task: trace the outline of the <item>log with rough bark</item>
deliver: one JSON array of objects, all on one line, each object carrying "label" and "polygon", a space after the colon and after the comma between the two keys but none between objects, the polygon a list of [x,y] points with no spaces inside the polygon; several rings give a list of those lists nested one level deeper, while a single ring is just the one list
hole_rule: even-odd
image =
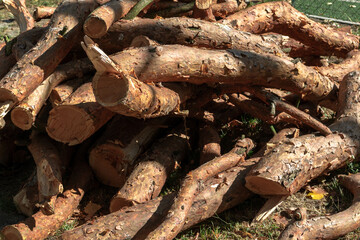
[{"label": "log with rough bark", "polygon": [[18,105],[11,111],[11,119],[14,124],[15,125],[23,130],[27,130],[31,128],[35,121],[37,115],[42,107],[45,103],[49,96],[53,88],[63,81],[76,77],[81,76],[93,70],[93,67],[91,63],[88,59],[84,59],[80,60],[75,60],[60,66],[46,79],[26,98]]},{"label": "log with rough bark", "polygon": [[57,8],[53,7],[39,6],[41,7],[36,7],[33,14],[35,21],[40,21],[41,19],[50,18],[52,16],[56,9]]},{"label": "log with rough bark", "polygon": [[220,142],[221,140],[219,135],[217,131],[214,127],[210,125],[207,125],[200,129],[199,134],[199,147],[201,152],[200,153],[200,161],[199,159],[200,165],[201,165],[217,157],[221,157],[221,149]]},{"label": "log with rough bark", "polygon": [[85,34],[93,38],[100,38],[105,35],[110,27],[113,23],[126,15],[130,10],[138,1],[132,0],[125,0],[121,1],[117,0],[113,0],[108,2],[94,10],[87,18],[83,26]]},{"label": "log with rough bark", "polygon": [[65,0],[59,5],[52,18],[48,30],[33,48],[25,54],[5,76],[0,81],[0,102],[4,105],[0,113],[1,118],[10,110],[13,105],[18,103],[26,97],[46,78],[50,75],[61,61],[69,52],[74,44],[78,42],[79,37],[82,37],[82,23],[91,10],[95,7],[96,3],[92,0],[79,1],[77,0]]},{"label": "log with rough bark", "polygon": [[97,41],[100,47],[107,52],[113,53],[122,50],[130,45],[133,39],[139,35],[143,35],[162,44],[178,44],[210,48],[225,49],[233,48],[248,51],[253,51],[259,53],[271,53],[280,56],[287,57],[272,39],[264,40],[261,36],[236,30],[223,24],[215,24],[202,20],[187,18],[148,19],[137,18],[133,20],[120,20],[112,25],[107,35]]},{"label": "log with rough bark", "polygon": [[122,187],[125,182],[127,176],[130,172],[136,159],[146,148],[154,138],[162,124],[164,124],[165,119],[154,119],[150,121],[146,121],[138,119],[126,117],[118,115],[109,124],[107,128],[96,144],[94,148],[90,151],[89,160],[90,165],[99,181],[106,185],[117,187]]},{"label": "log with rough bark", "polygon": [[318,50],[318,55],[330,55],[334,54],[344,58],[349,51],[359,48],[359,38],[358,36],[339,31],[316,22],[310,19],[304,14],[298,11],[288,3],[281,1],[277,2],[270,2],[257,5],[243,10],[228,17],[220,22],[226,24],[240,30],[253,33],[257,33],[274,32],[286,35]]},{"label": "log with rough bark", "polygon": [[[103,216],[72,230],[66,232],[61,236],[63,240],[78,239],[95,239],[144,239],[159,223],[166,215],[175,197],[175,193],[162,197],[150,201],[130,207],[127,207],[119,211]],[[244,187],[244,178],[246,174],[257,162],[258,158],[248,160],[215,176],[204,182],[202,190],[195,198],[182,230],[187,229],[196,224],[218,213],[235,206],[250,197],[252,193]],[[100,233],[105,233],[105,235],[100,235]]]},{"label": "log with rough bark", "polygon": [[72,94],[69,97],[65,102],[60,105],[55,107],[50,111],[46,130],[50,137],[60,142],[66,143],[71,146],[81,143],[92,135],[105,124],[114,116],[114,113],[104,108],[96,102],[91,83],[86,83],[81,86]]},{"label": "log with rough bark", "polygon": [[355,159],[358,154],[358,150],[360,143],[358,110],[359,106],[360,72],[350,72],[344,79],[340,86],[339,104],[340,103],[337,121],[329,127],[333,133],[325,137],[314,134],[305,135],[285,142],[281,145],[275,148],[273,152],[263,157],[260,162],[248,175],[246,179],[246,186],[255,193],[262,195],[288,195],[296,192],[308,182],[320,175],[341,167]]},{"label": "log with rough bark", "polygon": [[206,181],[210,178],[230,168],[235,166],[243,161],[248,151],[250,151],[254,146],[251,139],[242,139],[237,142],[235,146],[230,152],[212,160],[202,165],[196,169],[188,173],[181,185],[180,189],[171,207],[168,211],[168,213],[163,222],[146,237],[146,239],[152,239],[156,240],[163,239],[173,239],[180,232],[184,225],[196,195],[199,194],[202,183]]},{"label": "log with rough bark", "polygon": [[56,198],[54,210],[54,214],[50,215],[45,215],[40,211],[28,218],[23,222],[17,224],[5,226],[2,230],[2,233],[6,239],[16,240],[31,239],[37,240],[44,239],[61,226],[73,213],[78,206],[86,190],[90,185],[92,178],[92,171],[86,163],[86,153],[88,145],[84,145],[84,147],[80,148],[75,158],[76,159],[71,176],[69,180],[69,186],[65,192]]},{"label": "log with rough bark", "polygon": [[303,99],[317,102],[322,99],[327,98],[331,99],[336,97],[337,87],[328,77],[322,75],[315,70],[302,64],[301,62],[291,61],[271,54],[260,54],[238,50],[211,50],[194,48],[177,45],[162,45],[164,46],[147,47],[125,50],[109,57],[116,63],[116,69],[120,69],[127,74],[134,71],[140,81],[149,82],[171,82],[176,81],[189,82],[197,84],[214,82],[235,83],[245,85],[258,85],[287,90],[301,95]]},{"label": "log with rough bark", "polygon": [[155,198],[159,195],[161,190],[164,185],[168,175],[175,169],[176,165],[180,163],[185,157],[189,149],[188,136],[185,135],[184,130],[180,130],[184,127],[178,126],[176,130],[172,133],[154,143],[149,150],[139,157],[139,162],[129,176],[124,185],[112,199],[110,203],[110,212],[114,212],[126,206],[130,206],[145,202]]},{"label": "log with rough bark", "polygon": [[331,239],[336,239],[360,227],[360,217],[359,213],[360,209],[360,174],[356,174],[352,175],[342,175],[338,176],[340,183],[350,190],[354,196],[352,204],[348,209],[333,215],[327,216],[322,216],[308,219],[304,213],[301,220],[290,225],[286,228],[279,238],[281,240],[285,240],[290,239],[294,240]]},{"label": "log with rough bark", "polygon": [[34,20],[32,16],[29,12],[26,7],[26,1],[24,0],[3,0],[3,2],[6,8],[14,15],[15,19],[19,26],[20,30],[20,32],[24,32],[33,28],[34,26]]}]

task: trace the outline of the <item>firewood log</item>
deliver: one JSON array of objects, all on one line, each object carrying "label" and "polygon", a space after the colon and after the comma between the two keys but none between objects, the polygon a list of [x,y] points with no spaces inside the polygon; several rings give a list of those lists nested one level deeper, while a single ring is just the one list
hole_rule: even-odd
[{"label": "firewood log", "polygon": [[56,9],[55,7],[50,7],[42,6],[40,7],[36,7],[33,14],[35,21],[40,21],[41,19],[50,18],[52,16]]},{"label": "firewood log", "polygon": [[247,6],[246,2],[244,0],[238,1],[231,0],[227,0],[223,2],[219,2],[212,5],[211,8],[213,15],[216,17],[226,18],[228,16],[234,13],[246,8]]},{"label": "firewood log", "polygon": [[2,78],[11,68],[16,62],[16,60],[14,54],[13,55],[10,48],[9,50],[9,44],[8,47],[6,43],[0,45],[0,78]]},{"label": "firewood log", "polygon": [[334,54],[340,57],[345,57],[349,51],[359,48],[359,37],[354,35],[339,31],[321,24],[310,19],[304,14],[298,11],[288,3],[281,1],[276,2],[269,2],[261,4],[245,9],[230,16],[219,22],[226,24],[243,31],[254,33],[276,32],[290,37],[297,40],[306,45],[311,46],[319,51],[318,55],[330,55]]},{"label": "firewood log", "polygon": [[340,104],[337,121],[333,124],[329,126],[333,133],[324,137],[317,134],[309,134],[284,142],[270,153],[264,156],[256,167],[250,172],[246,178],[246,186],[255,193],[262,195],[288,195],[296,192],[308,182],[318,176],[341,167],[353,160],[358,154],[358,149],[360,144],[359,127],[359,119],[357,115],[359,105],[358,100],[359,97],[358,90],[360,86],[360,72],[351,72],[345,77],[340,86],[340,91],[339,100]]},{"label": "firewood log", "polygon": [[189,147],[188,138],[185,134],[182,126],[178,126],[173,132],[157,141],[138,159],[139,163],[135,167],[126,181],[124,185],[112,199],[110,203],[110,212],[114,212],[126,206],[130,206],[145,202],[155,198],[159,195],[168,175],[174,170],[176,165],[180,163],[185,157]]},{"label": "firewood log", "polygon": [[109,120],[114,116],[114,113],[104,108],[96,102],[91,83],[86,83],[81,86],[62,104],[53,108],[50,112],[46,130],[50,137],[58,141],[71,145],[79,144],[88,138],[93,134]]},{"label": "firewood log", "polygon": [[47,27],[35,27],[37,28],[32,28],[32,29],[22,33],[17,36],[15,42],[12,47],[11,49],[13,54],[16,59],[16,61],[19,61],[24,54],[34,47],[41,37],[48,29]]},{"label": "firewood log", "polygon": [[33,125],[35,121],[37,115],[44,104],[48,98],[53,88],[63,81],[67,79],[73,78],[79,75],[85,74],[94,69],[91,64],[87,59],[82,59],[84,60],[79,60],[70,62],[60,66],[46,79],[26,98],[18,105],[11,111],[11,119],[14,124],[18,127],[24,130],[30,129]]},{"label": "firewood log", "polygon": [[66,99],[82,85],[87,82],[88,82],[90,78],[88,75],[87,77],[81,78],[76,78],[65,82],[53,88],[50,94],[49,99],[49,100],[53,107],[60,105],[65,102]]},{"label": "firewood log", "polygon": [[14,15],[15,19],[15,20],[18,24],[20,28],[20,32],[24,32],[33,28],[34,26],[34,20],[32,16],[29,12],[26,7],[26,1],[24,0],[3,0],[3,2],[6,8]]},{"label": "firewood log", "polygon": [[200,153],[200,165],[205,163],[217,157],[221,157],[221,149],[220,142],[221,140],[219,135],[214,127],[210,125],[207,125],[200,129],[199,134],[199,147],[201,152]]},{"label": "firewood log", "polygon": [[89,162],[98,180],[104,184],[116,187],[122,187],[135,162],[136,158],[143,152],[154,138],[160,127],[165,121],[165,119],[154,119],[150,122],[118,115],[109,124],[104,132],[90,152],[89,158]]}]

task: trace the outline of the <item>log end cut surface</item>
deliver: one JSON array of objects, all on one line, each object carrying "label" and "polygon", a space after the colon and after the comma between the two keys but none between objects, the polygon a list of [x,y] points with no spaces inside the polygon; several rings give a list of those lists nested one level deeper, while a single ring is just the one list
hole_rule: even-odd
[{"label": "log end cut surface", "polygon": [[113,74],[103,74],[93,83],[94,85],[94,93],[98,102],[102,105],[105,106],[114,106],[119,104],[126,96],[129,88],[128,83],[128,81],[124,81],[121,76],[120,76]]},{"label": "log end cut surface", "polygon": [[29,130],[32,126],[34,122],[33,121],[33,117],[30,110],[28,110],[23,108],[19,108],[15,107],[11,112],[11,119],[14,125],[18,127],[23,130]]},{"label": "log end cut surface", "polygon": [[245,186],[251,191],[257,194],[262,195],[289,195],[289,192],[282,186],[277,182],[269,179],[263,178],[256,176],[247,176],[246,179],[246,184]]},{"label": "log end cut surface", "polygon": [[106,23],[103,19],[99,18],[94,18],[96,17],[92,16],[85,21],[84,26],[84,30],[85,34],[92,37],[93,38],[99,38],[103,36],[107,31],[107,27]]},{"label": "log end cut surface", "polygon": [[4,239],[9,240],[23,240],[23,238],[19,231],[18,232],[17,228],[11,225],[10,225],[3,227],[2,234],[4,235]]},{"label": "log end cut surface", "polygon": [[94,131],[94,125],[93,120],[86,111],[82,109],[75,106],[67,105],[55,107],[50,113],[50,116],[48,121],[46,130],[50,137],[58,141],[72,145],[78,144],[82,142],[90,136]]}]

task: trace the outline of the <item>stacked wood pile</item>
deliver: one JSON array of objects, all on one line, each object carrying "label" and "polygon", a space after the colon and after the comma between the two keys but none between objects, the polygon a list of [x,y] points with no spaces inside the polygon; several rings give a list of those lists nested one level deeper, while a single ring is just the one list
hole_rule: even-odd
[{"label": "stacked wood pile", "polygon": [[[119,189],[109,204],[110,214],[97,218],[62,234],[61,239],[173,239],[180,232],[218,213],[237,205],[254,194],[270,197],[268,204],[260,211],[262,219],[270,213],[277,204],[306,185],[312,179],[344,166],[358,157],[360,140],[360,104],[360,65],[359,36],[323,25],[308,18],[286,2],[270,2],[248,7],[244,1],[167,1],[125,0],[121,1],[65,0],[55,9],[37,9],[37,19],[52,16],[48,27],[34,28],[33,20],[23,2],[3,1],[16,17],[22,32],[18,37],[0,47],[0,115],[3,129],[2,136],[10,136],[15,127],[31,132],[27,146],[36,164],[36,170],[13,200],[19,211],[29,217],[24,222],[4,227],[2,233],[6,239],[43,239],[60,227],[75,211],[87,190],[97,181]],[[330,217],[308,220],[305,214],[300,222],[289,226],[282,235],[282,239],[334,239],[360,226],[358,199],[359,175],[340,177],[345,185],[354,193],[355,199],[350,209]],[[279,130],[271,140],[262,145],[242,136],[237,136],[230,151],[221,150],[220,127],[236,123],[239,115],[244,113],[252,115]],[[179,165],[184,165],[194,149],[200,149],[200,157],[191,163],[178,191],[164,196],[158,197],[168,177]],[[337,115],[336,120],[329,125],[319,121],[319,106],[333,110]],[[12,144],[11,137],[1,137],[1,147],[5,153]],[[337,58],[337,63],[327,62],[329,56]],[[253,156],[246,156],[253,149],[257,151]],[[288,126],[303,128],[302,134],[297,130]]]}]

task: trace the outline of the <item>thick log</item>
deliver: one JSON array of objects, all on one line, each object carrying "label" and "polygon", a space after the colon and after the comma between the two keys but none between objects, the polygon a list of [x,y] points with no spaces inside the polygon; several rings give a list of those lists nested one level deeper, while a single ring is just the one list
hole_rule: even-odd
[{"label": "thick log", "polygon": [[97,142],[95,147],[90,151],[89,162],[98,180],[104,184],[121,188],[125,182],[126,177],[130,172],[136,159],[146,148],[154,138],[159,129],[160,125],[164,123],[164,119],[155,119],[149,122],[138,119],[125,117],[118,115],[109,124],[102,136]]},{"label": "thick log", "polygon": [[117,54],[111,55],[111,59],[117,64],[116,67],[126,73],[134,71],[140,81],[149,82],[161,82],[178,81],[189,82],[197,84],[215,82],[234,83],[246,85],[259,85],[287,90],[301,95],[305,100],[316,101],[325,98],[334,98],[337,88],[329,78],[320,74],[315,70],[306,66],[299,62],[296,63],[283,58],[268,54],[259,54],[237,50],[214,50],[200,49],[176,45],[163,45],[165,46],[147,47],[125,50]]},{"label": "thick log", "polygon": [[351,191],[354,196],[352,204],[349,208],[343,211],[333,215],[327,216],[323,216],[307,219],[307,217],[303,215],[301,220],[290,225],[286,228],[279,238],[281,240],[291,239],[296,240],[305,239],[309,240],[314,239],[337,239],[342,236],[350,232],[355,230],[360,227],[360,218],[359,214],[360,202],[360,174],[356,174],[352,175],[341,175],[338,177],[342,185],[344,185],[347,189]]},{"label": "thick log", "polygon": [[15,125],[23,130],[27,130],[32,127],[35,121],[37,115],[42,107],[45,103],[49,96],[53,88],[63,81],[88,73],[94,69],[91,63],[88,59],[83,59],[70,62],[60,66],[46,79],[26,98],[18,105],[11,111],[11,119],[14,124]]},{"label": "thick log", "polygon": [[18,24],[20,28],[20,32],[24,32],[33,28],[34,26],[34,20],[32,16],[29,12],[26,7],[26,1],[24,0],[2,0],[2,1],[7,9],[14,15],[15,19],[15,20]]},{"label": "thick log", "polygon": [[[50,215],[45,215],[40,211],[28,218],[23,222],[17,224],[5,226],[2,230],[2,233],[6,239],[16,240],[31,239],[38,240],[45,239],[51,233],[58,229],[74,212],[89,186],[92,179],[92,174],[91,170],[85,161],[87,149],[83,147],[78,152],[76,156],[76,163],[73,168],[72,174],[69,180],[69,188],[62,195],[58,196],[55,202],[54,214]],[[84,146],[88,147],[90,146],[86,145]]]},{"label": "thick log", "polygon": [[309,19],[306,15],[298,11],[289,4],[283,1],[279,1],[277,2],[270,2],[257,5],[234,14],[221,21],[221,23],[226,24],[243,31],[254,33],[276,32],[290,37],[301,42],[302,43],[317,49],[319,55],[330,55],[334,54],[340,57],[345,57],[349,51],[359,48],[359,37],[354,35],[350,34],[331,28]]},{"label": "thick log", "polygon": [[42,19],[50,18],[52,16],[56,9],[55,7],[50,7],[42,6],[40,7],[36,7],[33,14],[35,21],[40,21]]},{"label": "thick log", "polygon": [[199,136],[199,147],[201,152],[200,153],[200,161],[199,159],[200,165],[201,165],[217,157],[221,157],[221,149],[220,142],[221,140],[219,135],[217,131],[214,127],[210,125],[207,125],[200,129]]},{"label": "thick log", "polygon": [[100,47],[107,52],[118,52],[129,46],[133,39],[139,35],[143,35],[162,44],[177,44],[210,48],[225,49],[233,48],[236,49],[241,49],[245,51],[253,51],[259,53],[271,53],[280,56],[287,57],[272,39],[265,40],[260,36],[236,30],[223,24],[215,24],[202,20],[187,18],[148,19],[138,18],[133,20],[120,20],[112,25],[107,35],[97,41]]},{"label": "thick log", "polygon": [[264,156],[256,167],[250,172],[246,178],[246,186],[255,193],[263,195],[288,195],[296,192],[308,182],[320,175],[341,167],[355,159],[358,154],[358,149],[360,144],[359,127],[359,118],[357,114],[359,106],[360,72],[352,72],[347,75],[341,84],[339,100],[340,104],[337,121],[328,127],[334,132],[326,137],[315,134],[305,135],[285,142],[281,145],[275,148],[271,154]]},{"label": "thick log", "polygon": [[54,108],[50,111],[46,130],[50,137],[58,141],[71,145],[79,144],[88,138],[93,134],[109,120],[113,117],[114,113],[104,108],[96,102],[91,83],[86,83],[81,86],[62,104]]},{"label": "thick log", "polygon": [[81,26],[84,19],[94,7],[96,3],[92,0],[79,1],[75,0],[65,0],[59,5],[52,18],[48,30],[35,46],[22,57],[8,73],[7,75],[0,80],[0,103],[8,102],[8,104],[2,111],[0,115],[3,116],[13,105],[18,103],[26,97],[46,78],[50,75],[61,61],[68,53],[81,36]]},{"label": "thick log", "polygon": [[[121,210],[102,217],[98,218],[91,222],[64,233],[61,238],[65,240],[76,239],[104,239],[108,238],[117,239],[144,239],[162,220],[166,216],[176,194],[171,194],[161,198],[159,197],[153,200],[140,204],[131,207],[127,207]],[[181,229],[184,230],[210,217],[216,213],[219,213],[236,205],[242,202],[253,194],[244,187],[244,177],[251,167],[255,165],[258,159],[250,159],[213,177],[205,182],[201,192],[196,196],[186,220],[186,225]],[[100,235],[100,233],[105,233],[105,235]]]},{"label": "thick log", "polygon": [[138,1],[132,0],[125,0],[123,1],[113,0],[108,2],[94,10],[87,18],[83,26],[85,34],[93,38],[100,38],[105,35],[110,27],[113,23],[126,15],[130,10]]},{"label": "thick log", "polygon": [[148,239],[168,239],[170,240],[176,237],[183,227],[196,195],[200,192],[201,187],[201,183],[225,170],[235,166],[243,161],[248,151],[254,147],[251,139],[244,139],[237,142],[234,148],[230,152],[212,160],[189,172],[184,179],[177,195],[163,222],[145,238]]},{"label": "thick log", "polygon": [[129,176],[124,185],[112,199],[110,203],[110,212],[114,212],[126,206],[130,206],[145,202],[155,198],[159,195],[161,190],[164,185],[168,175],[174,170],[176,165],[180,163],[185,157],[189,149],[188,136],[184,135],[184,130],[179,130],[184,127],[178,126],[174,133],[172,133],[154,143],[149,150],[139,157],[139,162]]}]

